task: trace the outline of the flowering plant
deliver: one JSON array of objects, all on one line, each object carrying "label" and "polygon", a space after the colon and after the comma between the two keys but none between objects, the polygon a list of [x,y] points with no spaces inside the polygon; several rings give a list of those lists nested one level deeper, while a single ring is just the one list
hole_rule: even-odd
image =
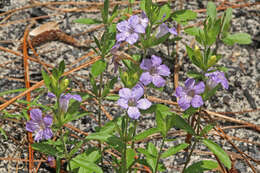
[{"label": "flowering plant", "polygon": [[[184,84],[177,87],[171,96],[175,96],[180,110],[176,111],[166,105],[153,102],[147,91],[154,88],[163,90],[171,73],[170,68],[166,65],[164,56],[150,55],[147,50],[162,43],[168,43],[173,36],[175,41],[181,39],[180,35],[172,25],[176,23],[183,25],[196,18],[196,13],[190,10],[183,10],[172,12],[169,4],[159,5],[149,0],[140,0],[141,15],[132,15],[127,19],[123,17],[114,20],[118,15],[118,6],[114,7],[112,13],[109,12],[109,1],[105,0],[102,12],[102,21],[86,19],[76,20],[75,22],[88,24],[103,23],[105,28],[100,39],[93,37],[96,47],[91,47],[100,58],[91,67],[88,79],[90,86],[87,93],[72,94],[72,90],[69,86],[69,80],[64,76],[65,66],[64,61],[60,62],[59,66],[53,69],[51,75],[43,70],[42,74],[45,85],[48,90],[48,97],[55,99],[55,103],[48,111],[52,111],[51,115],[47,114],[43,117],[41,109],[36,108],[30,110],[30,119],[26,124],[26,130],[35,133],[33,148],[48,155],[49,162],[57,161],[56,172],[60,172],[61,166],[61,160],[65,159],[68,172],[95,172],[102,173],[106,169],[104,165],[107,161],[115,172],[137,172],[137,167],[142,165],[152,172],[163,172],[167,170],[161,160],[172,156],[181,150],[185,152],[185,162],[182,169],[182,173],[191,173],[195,170],[213,170],[220,166],[222,170],[231,169],[231,161],[227,153],[217,144],[208,138],[209,132],[214,126],[201,117],[205,105],[221,86],[225,89],[229,88],[228,80],[222,67],[217,64],[221,57],[218,53],[218,42],[221,41],[226,44],[231,45],[240,41],[230,38],[229,29],[231,14],[231,9],[227,9],[220,20],[217,16],[216,6],[212,2],[208,2],[207,17],[204,22],[204,28],[192,27],[184,29],[185,33],[195,36],[197,42],[193,49],[186,44],[186,50],[192,64],[196,66],[196,71],[188,72],[188,77]],[[86,110],[85,105],[79,105],[87,99],[94,100],[97,110],[92,113],[97,116],[97,125],[84,139],[71,139],[72,134],[64,126],[69,127],[68,123],[78,119],[89,113],[81,109]],[[190,165],[190,159],[198,143],[203,144],[216,156],[217,162],[211,160],[196,162]],[[165,144],[172,141],[169,136],[169,130],[179,128],[185,132],[186,138],[182,143],[164,150]],[[108,115],[109,121],[104,120],[102,112],[104,102],[111,101],[117,105],[118,111],[113,117]],[[139,123],[147,115],[152,116],[156,123],[154,127],[146,129],[140,132]],[[149,140],[149,135],[160,134],[161,140],[159,146],[151,141],[147,142],[145,149],[137,143],[142,140]],[[142,52],[127,57],[119,52],[120,48],[126,48],[125,43],[130,48],[140,48]],[[106,75],[111,57],[114,67],[113,78],[109,80]],[[115,83],[121,86],[114,90]],[[119,76],[115,75],[118,69]]]}]

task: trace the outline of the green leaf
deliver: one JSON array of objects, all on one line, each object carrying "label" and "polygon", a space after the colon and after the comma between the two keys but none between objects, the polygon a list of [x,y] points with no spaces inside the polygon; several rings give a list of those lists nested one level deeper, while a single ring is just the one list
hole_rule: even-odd
[{"label": "green leaf", "polygon": [[40,143],[34,143],[33,145],[32,143],[32,148],[35,150],[39,151],[45,154],[55,156],[58,154],[58,150],[51,145],[50,144]]},{"label": "green leaf", "polygon": [[200,136],[202,136],[208,133],[214,126],[210,124],[206,126],[205,126],[201,132],[200,131]]},{"label": "green leaf", "polygon": [[99,60],[97,61],[93,64],[91,69],[91,73],[94,77],[95,78],[101,74],[101,73],[105,71],[107,64],[106,62],[102,60]]},{"label": "green leaf", "polygon": [[152,128],[148,129],[138,134],[134,137],[134,140],[137,141],[142,140],[153,134],[160,132],[157,128]]},{"label": "green leaf", "polygon": [[188,77],[196,79],[203,79],[204,75],[203,77],[203,74],[200,73],[195,71],[188,71],[187,74]]},{"label": "green leaf", "polygon": [[229,30],[230,26],[230,22],[232,18],[232,8],[229,8],[225,11],[224,16],[223,14],[221,21],[222,19],[222,29],[223,35],[225,38]]},{"label": "green leaf", "polygon": [[170,148],[164,152],[162,153],[161,158],[166,158],[177,153],[178,152],[188,147],[190,145],[186,143],[182,143],[184,144],[180,144],[176,146],[174,146]]},{"label": "green leaf", "polygon": [[225,44],[230,45],[234,45],[235,43],[242,44],[250,44],[252,42],[251,37],[249,34],[245,33],[237,33],[230,35],[228,33],[227,37],[223,38],[222,40]]},{"label": "green leaf", "polygon": [[172,19],[176,21],[181,24],[186,24],[187,22],[187,21],[191,20],[196,19],[197,15],[197,13],[192,11],[193,10],[178,10],[180,11],[175,11],[172,15]]},{"label": "green leaf", "polygon": [[61,76],[64,72],[65,68],[65,64],[64,60],[62,60],[59,65],[59,76]]},{"label": "green leaf", "polygon": [[204,160],[194,163],[187,168],[185,169],[184,173],[203,173],[205,171],[211,170],[216,168],[218,167],[218,163],[216,161],[208,160]]},{"label": "green leaf", "polygon": [[113,136],[112,135],[107,133],[91,133],[90,135],[85,138],[85,139],[92,140],[98,140],[104,142],[102,141],[107,141],[109,137]]},{"label": "green leaf", "polygon": [[129,169],[131,165],[132,165],[135,160],[135,151],[131,148],[129,148],[126,150],[126,154],[127,158],[126,156],[127,161],[126,159],[127,163],[127,169]]},{"label": "green leaf", "polygon": [[225,151],[218,145],[212,141],[208,139],[203,139],[203,143],[212,151],[225,166],[229,169],[231,169],[231,162],[229,157]]},{"label": "green leaf", "polygon": [[94,96],[98,96],[98,89],[96,83],[96,82],[93,76],[91,74],[89,75],[90,79],[90,82],[92,86],[92,92],[96,95]]},{"label": "green leaf", "polygon": [[199,28],[195,27],[188,27],[190,28],[185,28],[184,31],[186,33],[193,36],[199,36]]},{"label": "green leaf", "polygon": [[117,77],[115,77],[111,80],[109,80],[111,81],[107,84],[105,86],[102,93],[102,97],[108,96],[106,95],[109,93],[110,89],[113,89],[114,85],[117,81]]},{"label": "green leaf", "polygon": [[71,160],[78,164],[79,167],[82,167],[90,171],[97,173],[103,173],[102,169],[97,165],[94,163],[87,161],[89,160],[81,159],[74,159],[76,158],[73,159]]},{"label": "green leaf", "polygon": [[194,135],[196,134],[194,130],[183,118],[178,115],[174,113],[173,113],[172,117],[173,115],[172,125],[175,127],[180,128],[186,131],[190,134]]},{"label": "green leaf", "polygon": [[75,146],[69,153],[70,158],[71,157],[77,152],[78,152],[83,143],[83,141],[79,141]]},{"label": "green leaf", "polygon": [[[170,4],[166,4],[162,6],[161,5],[159,14],[157,18],[157,19],[160,23],[162,19],[163,18],[163,23],[165,21],[170,17],[171,13],[171,9],[169,5]],[[163,17],[163,16],[165,15],[164,19]]]},{"label": "green leaf", "polygon": [[221,21],[220,19],[218,20],[214,23],[214,25],[211,29],[207,31],[207,39],[208,37],[207,41],[207,45],[211,46],[212,44],[216,42],[216,40],[221,28]]},{"label": "green leaf", "polygon": [[103,22],[101,21],[96,19],[86,18],[79,18],[81,19],[77,19],[73,21],[74,23],[87,24],[99,24]]},{"label": "green leaf", "polygon": [[49,75],[50,74],[47,74],[43,69],[42,72],[42,76],[45,84],[48,89],[50,90],[50,85],[51,81]]},{"label": "green leaf", "polygon": [[5,131],[4,132],[3,128],[0,127],[0,132],[5,138],[6,141],[8,138]]},{"label": "green leaf", "polygon": [[216,5],[212,2],[208,2],[207,9],[207,16],[208,16],[213,19],[216,19],[217,14]]},{"label": "green leaf", "polygon": [[161,133],[163,137],[166,137],[167,131],[166,122],[164,118],[163,117],[162,113],[160,111],[156,111],[156,119],[157,129],[160,130]]},{"label": "green leaf", "polygon": [[[93,35],[94,40],[99,50],[101,51],[102,49],[101,45],[98,39]],[[96,50],[95,49],[95,51],[96,51]]]},{"label": "green leaf", "polygon": [[104,7],[101,12],[102,14],[103,23],[106,24],[107,24],[108,18],[108,12],[109,4],[109,0],[105,0],[104,3]]},{"label": "green leaf", "polygon": [[94,151],[89,154],[87,154],[86,159],[87,160],[90,162],[94,162],[93,163],[97,161],[101,156],[100,152],[98,151]]},{"label": "green leaf", "polygon": [[158,154],[158,152],[155,145],[151,142],[149,142],[148,145],[148,152],[152,155],[156,157]]},{"label": "green leaf", "polygon": [[116,101],[120,98],[119,95],[115,94],[110,94],[112,95],[108,95],[104,98],[107,100]]}]

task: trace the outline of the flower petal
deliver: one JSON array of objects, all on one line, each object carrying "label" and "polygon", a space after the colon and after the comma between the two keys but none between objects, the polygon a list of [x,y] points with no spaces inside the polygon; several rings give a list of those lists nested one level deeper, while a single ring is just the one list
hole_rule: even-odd
[{"label": "flower petal", "polygon": [[159,66],[162,62],[162,61],[161,57],[154,55],[151,56],[152,66]]},{"label": "flower petal", "polygon": [[145,86],[151,83],[152,79],[152,77],[149,72],[143,72],[140,78],[140,80]]},{"label": "flower petal", "polygon": [[48,97],[52,98],[56,98],[56,94],[55,96],[52,92],[48,92],[47,95]]},{"label": "flower petal", "polygon": [[51,138],[52,138],[53,134],[52,130],[49,128],[45,128],[43,131],[43,139],[47,140]]},{"label": "flower petal", "polygon": [[124,109],[127,109],[128,107],[128,100],[124,99],[125,98],[120,98],[119,100],[118,98],[117,104]]},{"label": "flower petal", "polygon": [[164,23],[162,23],[159,27],[158,32],[156,36],[156,38],[159,38],[163,36],[169,32],[169,30],[168,26]]},{"label": "flower petal", "polygon": [[174,35],[178,35],[178,34],[175,28],[173,27],[169,29],[169,32]]},{"label": "flower petal", "polygon": [[159,88],[164,86],[166,82],[166,80],[159,75],[155,75],[153,76],[152,77],[152,81],[155,86]]},{"label": "flower petal", "polygon": [[120,97],[126,99],[127,101],[130,97],[131,98],[132,95],[130,94],[132,94],[130,89],[128,88],[123,88],[119,90],[119,95]]},{"label": "flower petal", "polygon": [[139,99],[141,100],[137,101],[137,107],[140,109],[145,110],[149,108],[152,104],[149,100],[144,98],[145,99]]},{"label": "flower petal", "polygon": [[175,96],[180,98],[181,97],[186,95],[187,94],[184,89],[183,87],[179,86],[176,88]]},{"label": "flower petal", "polygon": [[127,42],[132,45],[132,44],[136,43],[139,38],[139,37],[137,33],[133,33],[129,35],[126,39]]},{"label": "flower petal", "polygon": [[188,96],[184,96],[182,97],[177,101],[179,106],[184,110],[188,109],[190,107],[190,103],[191,101],[189,97]]},{"label": "flower petal", "polygon": [[38,142],[43,139],[43,130],[39,130],[35,135],[34,139],[37,143]]},{"label": "flower petal", "polygon": [[43,119],[43,121],[46,127],[50,127],[52,125],[53,117],[49,115],[46,115]]},{"label": "flower petal", "polygon": [[129,117],[136,120],[137,119],[140,117],[140,112],[138,108],[136,107],[129,107],[127,112]]},{"label": "flower petal", "polygon": [[192,78],[188,78],[185,82],[185,87],[188,89],[193,89],[193,88],[195,84],[195,80]]},{"label": "flower petal", "polygon": [[134,28],[134,30],[136,33],[140,33],[141,34],[145,33],[145,27],[142,25],[141,24],[137,24]]},{"label": "flower petal", "polygon": [[170,74],[170,69],[165,65],[163,64],[157,67],[158,73],[160,75],[165,76],[169,76]]},{"label": "flower petal", "polygon": [[117,27],[118,31],[123,32],[125,32],[129,30],[129,23],[126,21],[121,21],[123,22],[119,22],[117,25]]},{"label": "flower petal", "polygon": [[131,93],[132,91],[132,97],[136,99],[137,100],[138,100],[143,96],[144,92],[144,88],[139,84],[137,84],[134,88],[133,86]]},{"label": "flower petal", "polygon": [[151,69],[152,67],[152,63],[151,59],[143,59],[140,65],[140,68],[143,70],[147,70],[147,71]]},{"label": "flower petal", "polygon": [[136,15],[132,15],[134,16],[131,16],[128,20],[129,25],[133,28],[137,27],[135,26],[138,25],[140,20],[138,16]]},{"label": "flower petal", "polygon": [[33,132],[40,128],[38,123],[33,121],[34,120],[31,120],[27,122],[26,125],[26,130],[30,132]]},{"label": "flower petal", "polygon": [[116,34],[116,38],[117,42],[125,41],[129,34],[128,34],[124,32],[120,33],[118,33]]},{"label": "flower petal", "polygon": [[77,100],[75,101],[81,102],[82,100],[81,96],[76,94],[74,95],[73,96],[72,94],[71,99]]},{"label": "flower petal", "polygon": [[200,81],[202,82],[200,82],[196,85],[195,85],[193,89],[194,89],[195,94],[199,94],[203,93],[205,89],[205,85],[204,82]]},{"label": "flower petal", "polygon": [[32,109],[30,112],[30,116],[32,120],[36,122],[40,122],[42,119],[42,111],[39,109]]},{"label": "flower petal", "polygon": [[196,95],[192,98],[191,103],[192,107],[197,108],[203,105],[203,100],[201,96],[200,95]]}]

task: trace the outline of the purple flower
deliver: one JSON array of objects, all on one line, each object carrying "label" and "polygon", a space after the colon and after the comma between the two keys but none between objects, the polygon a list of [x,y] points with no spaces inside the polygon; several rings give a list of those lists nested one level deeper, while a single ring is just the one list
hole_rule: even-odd
[{"label": "purple flower", "polygon": [[170,75],[170,71],[168,67],[166,65],[162,64],[161,65],[162,61],[160,57],[153,55],[152,54],[151,59],[143,59],[140,65],[140,68],[145,71],[141,74],[140,81],[145,85],[147,85],[151,83],[151,82],[157,87],[162,87],[164,86],[166,82],[164,78],[160,76],[168,76]]},{"label": "purple flower", "polygon": [[48,164],[52,167],[56,166],[55,165],[55,158],[52,156],[48,156],[47,159]]},{"label": "purple flower", "polygon": [[30,132],[34,132],[36,133],[34,139],[34,140],[38,142],[41,140],[47,139],[46,140],[50,139],[53,135],[53,133],[50,127],[51,127],[53,119],[52,116],[48,115],[47,115],[44,117],[42,117],[42,113],[40,109],[32,109],[30,112],[30,114],[31,120],[26,123],[26,130]]},{"label": "purple flower", "polygon": [[185,81],[185,87],[178,86],[176,89],[176,91],[175,96],[179,98],[178,101],[178,105],[184,110],[188,109],[192,104],[192,107],[197,108],[203,105],[203,100],[201,96],[199,94],[203,93],[205,88],[205,84],[203,82],[199,82],[196,86],[195,84],[195,80],[190,78]]},{"label": "purple flower", "polygon": [[135,119],[135,120],[139,118],[141,114],[139,110],[140,109],[144,110],[148,109],[151,105],[151,103],[148,99],[142,98],[144,99],[140,99],[143,95],[144,94],[144,90],[142,86],[140,85],[136,85],[136,86],[132,88],[132,90],[128,88],[123,88],[119,91],[119,95],[120,97],[118,101],[117,102],[118,105],[124,109],[127,109],[128,116],[133,119]]},{"label": "purple flower", "polygon": [[143,13],[141,18],[136,15],[131,16],[128,20],[128,21],[125,20],[117,24],[117,29],[120,33],[117,34],[116,37],[117,42],[125,41],[129,43],[130,44],[134,44],[139,38],[139,34],[141,34],[145,33],[145,30],[148,24],[148,19],[145,14],[144,15]]},{"label": "purple flower", "polygon": [[169,32],[174,35],[178,35],[176,29],[174,27],[170,28],[168,28],[168,26],[164,23],[162,23],[159,27],[158,34],[157,32],[156,38],[159,38],[163,36]]},{"label": "purple flower", "polygon": [[221,84],[223,88],[228,89],[229,85],[224,73],[225,72],[217,71],[213,71],[215,72],[207,73],[204,75],[210,78],[206,81],[208,82],[206,83],[209,88],[215,88],[219,83]]},{"label": "purple flower", "polygon": [[[59,100],[60,108],[64,113],[66,113],[68,108],[69,102],[72,99],[76,100],[80,102],[82,101],[82,100],[81,96],[76,94],[74,95],[73,95],[69,93],[65,95],[63,94],[62,93]],[[56,98],[56,97],[53,93],[49,92],[47,96],[51,98]]]},{"label": "purple flower", "polygon": [[63,93],[60,97],[59,103],[60,101],[60,107],[63,112],[67,112],[68,107],[70,99],[73,99],[78,101],[81,102],[82,100],[81,96],[76,94],[74,95],[73,95],[69,93],[65,95]]}]

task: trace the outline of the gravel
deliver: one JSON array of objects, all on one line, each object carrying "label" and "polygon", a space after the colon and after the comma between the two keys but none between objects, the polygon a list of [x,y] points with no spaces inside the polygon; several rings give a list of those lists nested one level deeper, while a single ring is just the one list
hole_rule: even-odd
[{"label": "gravel", "polygon": [[[219,90],[211,100],[205,104],[208,110],[216,112],[237,112],[245,110],[259,109],[260,100],[260,33],[259,6],[233,9],[233,16],[231,32],[245,32],[251,35],[253,42],[249,45],[243,45],[227,46],[220,44],[218,52],[224,55],[219,64],[228,67],[228,79],[230,86],[228,90]],[[19,158],[27,158],[27,143],[26,132],[24,128],[25,120],[19,120],[16,122],[0,119],[1,128],[5,130],[9,138],[0,137],[0,158],[12,157]],[[81,48],[77,48],[62,42],[53,41],[42,45],[36,49],[39,54],[41,60],[55,66],[59,62],[64,59],[66,64],[69,65],[80,57],[86,54],[87,50]],[[23,80],[23,64],[22,57],[17,56],[0,50],[0,66],[1,72],[0,77],[0,92],[25,87],[23,82],[12,80],[10,78],[15,78]],[[60,29],[71,35],[80,33],[96,26],[95,25],[89,26],[71,22],[76,19],[85,17],[96,18],[101,18],[99,13],[62,13],[59,15],[37,21],[36,26],[49,21],[56,21],[60,22]],[[0,40],[13,40],[9,43],[0,43],[0,46],[17,51],[25,29],[29,22],[21,22],[5,26],[0,26]],[[184,38],[180,41],[178,55],[182,62],[179,75],[180,79],[180,86],[187,79],[186,72],[191,69],[195,69],[185,54],[185,44],[189,44],[193,38],[182,33],[180,34]],[[40,15],[53,14],[54,11],[45,7],[26,9],[16,13],[7,21],[11,21],[36,17]],[[244,128],[237,129],[224,130],[228,135],[241,138],[247,140],[260,143],[259,132]],[[260,160],[260,146],[255,145],[236,140],[231,141],[242,151],[249,155],[256,160]],[[156,90],[149,91],[148,95],[155,96],[167,100],[177,101],[173,95],[173,74],[167,80],[167,84],[162,93]],[[4,160],[0,160],[0,173],[11,172],[16,172],[17,166],[20,173],[27,172],[27,164],[20,162],[12,162]],[[184,157],[183,153],[179,153],[174,157],[163,160],[168,168],[167,172],[179,172],[181,168],[177,166],[184,163]],[[86,132],[94,132],[97,125],[93,119],[87,116],[80,119],[80,121],[73,122],[74,126]],[[242,114],[230,114],[226,115],[238,120],[242,120],[259,125],[260,121],[259,111]],[[149,51],[150,54],[154,52],[158,55],[165,57],[165,62],[169,67],[173,68],[173,59],[168,57],[166,49],[163,44]],[[155,126],[154,116],[149,114],[140,118],[140,127],[138,131]],[[40,65],[30,61],[30,77],[32,81],[41,81]],[[85,80],[83,86],[90,90],[89,79],[88,81],[89,68],[85,68],[73,74],[72,78],[82,81],[77,75],[85,76]],[[197,9],[206,7],[206,1],[186,1],[183,8],[196,10]],[[251,173],[252,171],[248,165],[241,159],[237,159],[235,163],[235,168],[242,173]],[[25,5],[29,5],[27,1],[23,0],[13,0],[11,6],[7,6],[0,10],[5,11],[12,9],[20,8]],[[214,141],[223,146],[224,150],[236,152],[229,143],[215,136]],[[82,42],[85,40],[92,40],[93,34],[97,36],[103,31],[99,31],[80,35],[76,38]],[[105,107],[115,117],[121,115],[124,111],[116,107]],[[200,160],[204,158],[210,159],[215,157],[208,155],[201,155],[201,153],[192,155],[192,162]],[[166,142],[165,149],[182,142],[184,138],[177,135],[175,142]],[[50,168],[43,162],[38,172],[50,172]],[[86,107],[90,110],[95,111],[97,110],[94,102],[90,102]],[[19,113],[20,108],[15,105],[11,105],[6,109],[13,110]],[[233,123],[222,121],[218,123],[222,126],[237,125]],[[44,94],[40,99],[43,104],[48,104],[49,101]],[[199,145],[196,149],[198,151],[209,151],[203,145]],[[11,99],[15,94],[6,94],[2,97],[7,100]],[[205,13],[198,13],[198,20],[203,20],[205,17]],[[259,173],[260,171],[260,166],[251,161]],[[114,74],[109,73],[104,76],[108,79]],[[35,158],[41,158],[41,154],[35,153]],[[79,88],[78,84],[72,83],[73,88]],[[171,5],[176,9],[179,1]],[[159,144],[158,139],[152,139],[153,142]],[[104,103],[115,106],[115,103],[109,102]],[[256,1],[245,1],[252,4]],[[30,50],[29,55],[34,56]],[[72,6],[61,6],[67,8]],[[145,146],[143,143],[139,146]]]}]

